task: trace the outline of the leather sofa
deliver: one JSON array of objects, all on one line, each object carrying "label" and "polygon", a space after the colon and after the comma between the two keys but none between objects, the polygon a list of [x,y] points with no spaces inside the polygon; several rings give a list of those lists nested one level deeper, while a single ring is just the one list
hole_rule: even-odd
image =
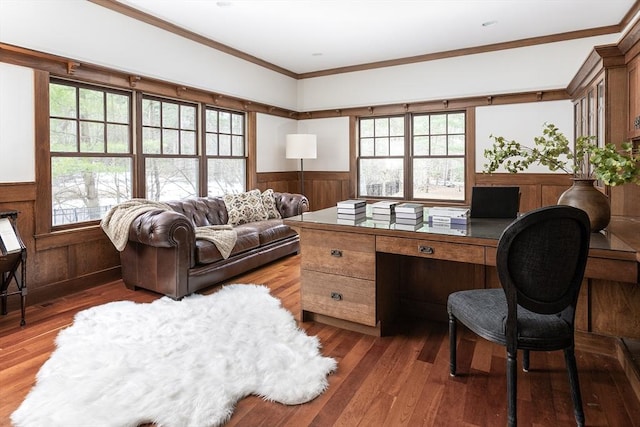
[{"label": "leather sofa", "polygon": [[[280,219],[270,219],[251,222],[233,226],[237,233],[237,240],[229,256],[225,260],[213,242],[195,238],[195,227],[227,224],[229,217],[224,198],[199,197],[185,200],[164,202],[173,210],[153,210],[140,215],[131,223],[127,245],[120,254],[123,281],[129,289],[143,288],[177,299],[288,255],[299,252],[299,235]],[[306,197],[299,194],[273,192],[276,207],[282,218],[298,215],[309,210],[309,203]]]}]

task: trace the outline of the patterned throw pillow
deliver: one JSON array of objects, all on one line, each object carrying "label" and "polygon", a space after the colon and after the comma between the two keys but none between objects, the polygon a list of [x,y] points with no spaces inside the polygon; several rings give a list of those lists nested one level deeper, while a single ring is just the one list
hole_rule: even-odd
[{"label": "patterned throw pillow", "polygon": [[263,204],[268,214],[268,219],[280,219],[281,215],[277,208],[273,189],[267,189],[261,194]]},{"label": "patterned throw pillow", "polygon": [[228,224],[235,225],[268,219],[268,214],[263,203],[260,190],[256,189],[244,193],[236,194],[228,194],[223,197],[228,213]]}]

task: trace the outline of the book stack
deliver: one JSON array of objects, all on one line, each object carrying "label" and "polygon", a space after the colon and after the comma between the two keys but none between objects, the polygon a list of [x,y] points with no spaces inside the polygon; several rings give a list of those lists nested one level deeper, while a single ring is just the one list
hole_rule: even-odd
[{"label": "book stack", "polygon": [[428,220],[430,225],[467,225],[469,216],[469,208],[441,207],[433,207],[429,209],[429,215]]},{"label": "book stack", "polygon": [[422,227],[423,219],[423,212],[424,210],[423,205],[415,203],[402,203],[395,206],[395,215],[396,229],[414,231],[419,229]]},{"label": "book stack", "polygon": [[355,223],[362,220],[366,218],[366,200],[356,200],[348,200],[342,201],[337,203],[337,218],[340,223],[348,223],[350,222]]},{"label": "book stack", "polygon": [[395,206],[399,203],[395,201],[380,201],[372,204],[372,220],[376,221],[385,222],[389,223],[395,221]]}]

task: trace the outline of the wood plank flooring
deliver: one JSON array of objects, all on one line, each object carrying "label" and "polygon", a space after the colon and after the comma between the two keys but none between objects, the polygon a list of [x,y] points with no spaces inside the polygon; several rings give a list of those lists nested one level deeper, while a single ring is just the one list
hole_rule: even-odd
[{"label": "wood plank flooring", "polygon": [[[490,343],[461,328],[459,336],[458,365],[459,376],[451,378],[448,373],[448,332],[445,324],[415,319],[408,319],[402,323],[402,332],[393,336],[378,338],[310,322],[300,324],[308,334],[318,336],[323,344],[323,353],[338,360],[338,370],[329,377],[329,389],[311,403],[295,406],[286,406],[251,396],[239,402],[228,426],[464,426],[500,426],[506,424],[505,348]],[[77,312],[92,306],[123,299],[148,303],[159,296],[145,291],[129,291],[118,281],[46,303],[27,307],[27,327],[20,328],[17,309],[0,318],[0,426],[10,426],[9,416],[19,405],[33,385],[36,373],[54,349],[54,340],[59,330],[69,325]],[[616,359],[578,349],[576,353],[587,426],[640,426],[640,404]],[[575,426],[567,377],[561,352],[531,352],[531,372],[518,374],[518,417],[521,426]],[[291,312],[300,320],[299,279],[299,256],[292,256],[227,282],[266,284]]]}]

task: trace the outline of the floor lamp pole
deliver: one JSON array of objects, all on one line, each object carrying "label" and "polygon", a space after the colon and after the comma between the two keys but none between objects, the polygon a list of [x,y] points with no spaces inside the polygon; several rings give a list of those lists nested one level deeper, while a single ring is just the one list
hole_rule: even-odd
[{"label": "floor lamp pole", "polygon": [[300,161],[301,165],[301,194],[304,195],[305,195],[304,190],[304,171],[303,164],[303,160],[301,157]]}]

